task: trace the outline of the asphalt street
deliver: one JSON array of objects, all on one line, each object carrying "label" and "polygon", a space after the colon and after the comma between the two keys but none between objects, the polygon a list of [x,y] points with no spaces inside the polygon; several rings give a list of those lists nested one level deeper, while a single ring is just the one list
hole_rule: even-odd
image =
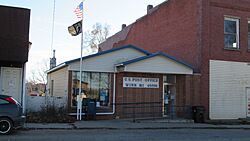
[{"label": "asphalt street", "polygon": [[84,130],[57,130],[28,130],[16,131],[11,135],[0,136],[0,141],[50,141],[48,140],[55,141],[250,141],[250,130],[238,129],[143,129],[133,130],[135,129],[127,130],[122,129],[120,130],[94,129]]}]

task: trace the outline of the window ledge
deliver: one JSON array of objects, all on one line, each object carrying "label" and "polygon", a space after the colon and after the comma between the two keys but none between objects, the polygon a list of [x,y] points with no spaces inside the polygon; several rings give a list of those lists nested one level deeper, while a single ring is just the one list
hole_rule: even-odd
[{"label": "window ledge", "polygon": [[[234,51],[240,51],[240,49],[238,48],[228,48],[224,47],[225,50]],[[250,49],[249,50],[250,52]]]}]

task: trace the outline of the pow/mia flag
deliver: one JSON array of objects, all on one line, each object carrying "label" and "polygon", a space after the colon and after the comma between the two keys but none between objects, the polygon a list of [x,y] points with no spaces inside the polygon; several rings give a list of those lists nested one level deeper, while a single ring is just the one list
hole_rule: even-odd
[{"label": "pow/mia flag", "polygon": [[68,27],[68,31],[72,36],[76,36],[80,34],[82,31],[82,21],[80,21],[76,23],[71,26]]}]

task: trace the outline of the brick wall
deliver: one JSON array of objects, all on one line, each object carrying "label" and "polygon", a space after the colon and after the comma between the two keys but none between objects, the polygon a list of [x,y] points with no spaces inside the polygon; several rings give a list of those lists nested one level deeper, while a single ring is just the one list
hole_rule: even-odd
[{"label": "brick wall", "polygon": [[[236,61],[241,62],[250,62],[250,53],[247,48],[248,44],[248,32],[247,34],[248,29],[247,22],[250,17],[250,0],[210,0],[208,1],[203,1],[202,6],[203,4],[202,11],[202,28],[201,33],[202,31],[201,51],[202,49],[201,55],[202,55],[200,68],[201,78],[201,98],[202,104],[206,107],[207,113],[208,118],[209,100],[209,59],[216,60]],[[230,16],[235,17],[240,19],[240,50],[230,50],[224,49],[224,16]]]},{"label": "brick wall", "polygon": [[[133,116],[137,117],[161,117],[163,109],[162,110],[163,102],[163,74],[154,74],[132,73],[118,73],[116,80],[116,116],[120,118],[133,118]],[[175,110],[180,113],[179,117],[187,117],[190,109],[191,111],[191,106],[196,105],[201,105],[200,97],[200,75],[177,75],[176,90],[176,102],[175,106],[179,109]],[[143,88],[145,89],[135,88],[123,88],[123,77],[134,77],[155,78],[159,78],[160,82],[159,83],[160,88],[156,89],[149,89]],[[134,104],[138,102],[140,104]],[[184,108],[186,108],[184,112]]]},{"label": "brick wall", "polygon": [[[119,73],[117,74],[116,85],[116,116],[119,116],[119,118],[132,118],[133,116],[140,117],[153,117],[153,116],[157,117],[161,116],[162,106],[162,98],[163,94],[162,81],[162,75],[160,74],[152,74],[132,73]],[[160,82],[159,81],[160,88],[151,89],[147,88],[142,88],[144,89],[138,88],[123,88],[123,77],[134,77],[155,78],[159,78]],[[133,114],[135,113],[136,115]]]},{"label": "brick wall", "polygon": [[176,102],[178,106],[192,106],[201,105],[200,87],[200,75],[177,75],[176,92],[177,93],[176,98]]},{"label": "brick wall", "polygon": [[197,8],[199,4],[194,0],[182,1],[176,0],[171,0],[159,6],[159,8],[153,12],[136,21],[132,26],[125,40],[123,40],[114,45],[117,47],[128,44],[133,44],[146,50],[153,52],[161,51],[165,53],[173,56],[188,63],[193,65],[198,72],[199,58],[199,48],[197,48],[198,41],[196,36],[199,36],[199,23],[198,16],[199,12]]},{"label": "brick wall", "polygon": [[191,118],[191,107],[193,106],[197,106],[202,105],[200,90],[200,75],[196,75],[177,75],[176,81],[176,113],[178,117],[185,118]]}]

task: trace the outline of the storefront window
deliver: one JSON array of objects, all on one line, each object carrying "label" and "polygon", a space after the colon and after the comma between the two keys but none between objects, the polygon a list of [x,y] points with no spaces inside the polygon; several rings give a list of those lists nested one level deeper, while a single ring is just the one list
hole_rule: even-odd
[{"label": "storefront window", "polygon": [[110,80],[109,74],[105,73],[100,73],[100,90],[99,95],[100,93],[99,99],[100,97],[99,101],[100,99],[100,104],[103,105],[103,106],[108,104],[109,100],[109,96]]},{"label": "storefront window", "polygon": [[[82,92],[85,96],[86,94],[86,98],[95,99],[97,103],[99,103],[100,106],[108,106],[109,101],[110,85],[111,82],[110,75],[109,73],[90,72],[82,72]],[[79,92],[79,88],[80,82],[79,83],[80,76],[79,72],[73,72],[72,77],[72,106],[77,106],[76,96],[77,96]]]},{"label": "storefront window", "polygon": [[[89,72],[84,72],[82,75],[83,81],[82,86],[83,84],[83,90],[82,91],[85,95],[89,95],[90,89],[90,81],[91,83],[90,79],[91,81],[90,74]],[[79,72],[78,73],[79,75]]]},{"label": "storefront window", "polygon": [[79,72],[73,72],[72,77],[72,96],[71,94],[72,99],[71,97],[72,106],[77,106],[77,102],[76,97],[78,93],[79,95],[79,79],[78,75],[79,77]]},{"label": "storefront window", "polygon": [[90,88],[90,93],[89,98],[93,99],[97,99],[95,100],[99,101],[99,83],[100,85],[99,80],[100,82],[99,77],[99,73],[90,73],[91,78],[90,85],[91,83]]}]

